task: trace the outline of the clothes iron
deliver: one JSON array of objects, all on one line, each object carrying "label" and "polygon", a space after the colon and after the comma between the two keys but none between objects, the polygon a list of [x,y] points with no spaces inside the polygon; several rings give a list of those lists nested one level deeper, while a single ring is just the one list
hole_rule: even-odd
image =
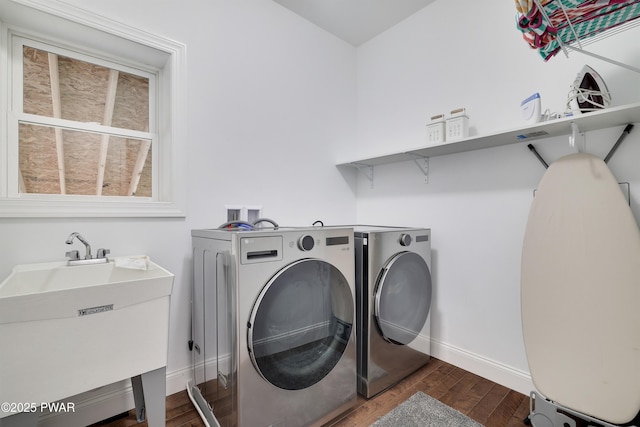
[{"label": "clothes iron", "polygon": [[586,64],[577,75],[572,85],[568,95],[567,106],[568,110],[574,114],[580,114],[606,108],[611,105],[611,96],[607,88],[605,83],[599,74]]}]

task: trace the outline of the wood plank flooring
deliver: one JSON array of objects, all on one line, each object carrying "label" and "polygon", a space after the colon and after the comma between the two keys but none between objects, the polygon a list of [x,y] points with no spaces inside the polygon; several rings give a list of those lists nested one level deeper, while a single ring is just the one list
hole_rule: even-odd
[{"label": "wood plank flooring", "polygon": [[[487,427],[525,427],[524,420],[529,411],[529,398],[526,396],[440,360],[433,358],[428,364],[396,385],[382,393],[368,400],[359,396],[357,404],[355,408],[325,426],[340,427],[367,427],[415,393],[421,391],[435,398],[475,420]],[[200,427],[204,425],[188,397],[186,390],[167,397],[167,427]],[[104,421],[94,426],[113,427],[147,426],[146,422],[137,424],[134,409],[124,416]]]},{"label": "wood plank flooring", "polygon": [[524,420],[529,412],[529,397],[437,359],[433,358],[427,365],[393,387],[369,400],[359,397],[357,407],[331,426],[336,427],[367,427],[419,390],[457,410],[487,427],[525,427]]}]

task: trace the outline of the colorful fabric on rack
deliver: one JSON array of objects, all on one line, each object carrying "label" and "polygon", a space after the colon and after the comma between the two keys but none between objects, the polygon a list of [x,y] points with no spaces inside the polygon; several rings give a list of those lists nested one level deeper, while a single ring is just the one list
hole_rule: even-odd
[{"label": "colorful fabric on rack", "polygon": [[525,15],[529,13],[533,6],[533,0],[515,0],[517,10],[520,14]]},{"label": "colorful fabric on rack", "polygon": [[[523,37],[531,47],[539,49],[539,53],[545,61],[555,55],[566,45],[597,35],[604,31],[640,17],[640,0],[530,0],[516,0],[516,8],[521,15],[518,20],[518,27],[523,33]],[[527,8],[527,13],[521,13]]]},{"label": "colorful fabric on rack", "polygon": [[523,14],[518,18],[517,26],[523,33],[523,38],[534,48],[542,48],[555,39],[557,32],[555,27],[547,25],[547,21],[535,2],[532,0],[515,0],[517,10]]}]

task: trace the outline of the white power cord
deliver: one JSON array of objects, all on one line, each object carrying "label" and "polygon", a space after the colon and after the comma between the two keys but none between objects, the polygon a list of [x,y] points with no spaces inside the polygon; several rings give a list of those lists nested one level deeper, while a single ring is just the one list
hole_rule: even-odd
[{"label": "white power cord", "polygon": [[557,119],[564,117],[561,113],[553,112],[552,112],[547,108],[543,113],[541,116],[541,121],[547,121]]},{"label": "white power cord", "polygon": [[[578,107],[578,110],[583,112],[588,111],[593,111],[605,108],[611,104],[611,94],[607,91],[587,89],[580,87],[580,82],[574,82],[570,87],[567,103],[567,110],[574,111],[575,106],[579,106],[580,103],[586,103],[592,106],[593,108]],[[572,109],[572,101],[576,101]],[[601,99],[601,103],[597,101]]]}]

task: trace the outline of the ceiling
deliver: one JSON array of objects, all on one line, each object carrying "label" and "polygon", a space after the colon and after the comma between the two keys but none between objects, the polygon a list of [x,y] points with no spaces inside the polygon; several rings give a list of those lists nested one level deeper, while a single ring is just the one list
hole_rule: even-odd
[{"label": "ceiling", "polygon": [[273,0],[320,27],[355,46],[358,46],[374,37],[430,4],[436,0]]}]

